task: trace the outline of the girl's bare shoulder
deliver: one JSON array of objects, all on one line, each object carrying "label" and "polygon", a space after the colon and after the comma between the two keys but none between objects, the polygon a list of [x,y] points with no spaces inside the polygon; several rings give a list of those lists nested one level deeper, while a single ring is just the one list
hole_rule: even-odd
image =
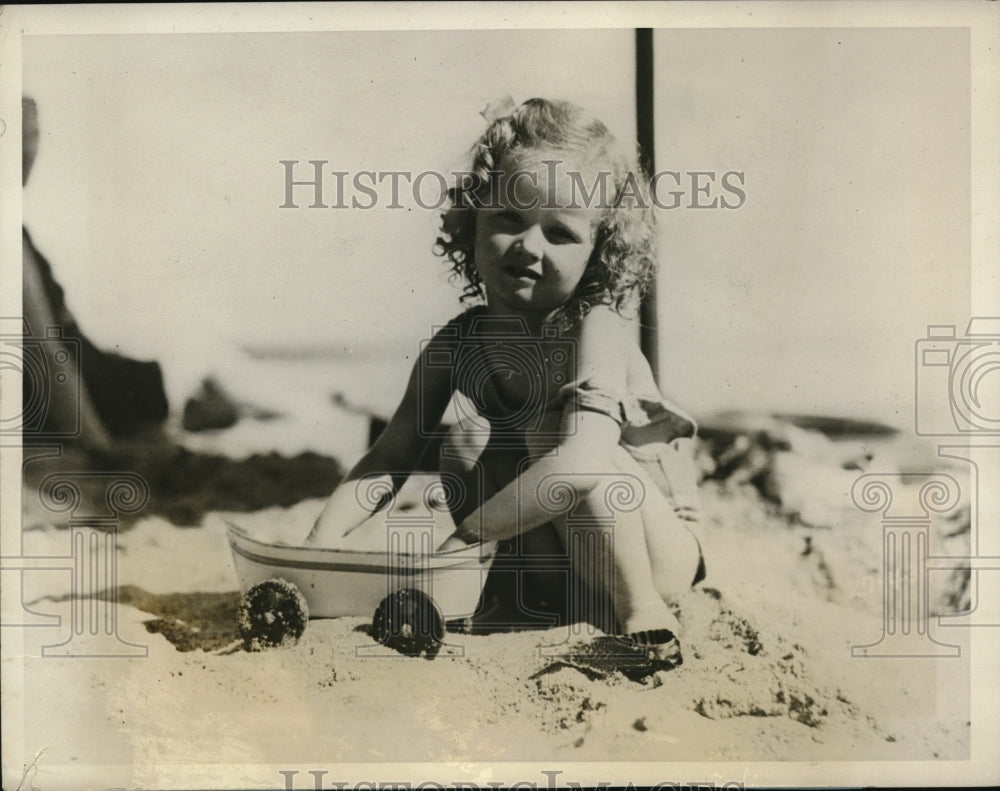
[{"label": "girl's bare shoulder", "polygon": [[625,348],[637,347],[638,329],[635,321],[620,315],[609,306],[601,305],[593,307],[580,322],[577,331],[578,339],[583,343],[593,344],[599,348],[611,347],[617,349],[620,354]]},{"label": "girl's bare shoulder", "polygon": [[604,305],[592,309],[580,322],[577,329],[577,356],[581,378],[591,378],[614,385],[619,388],[624,386],[636,355],[641,355],[638,344],[638,332],[635,324]]}]

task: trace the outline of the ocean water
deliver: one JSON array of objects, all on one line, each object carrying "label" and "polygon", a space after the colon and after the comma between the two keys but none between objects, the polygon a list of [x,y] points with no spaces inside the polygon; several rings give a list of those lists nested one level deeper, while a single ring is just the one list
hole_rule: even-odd
[{"label": "ocean water", "polygon": [[222,453],[235,458],[274,451],[289,455],[310,451],[331,455],[350,466],[367,448],[371,417],[390,417],[401,397],[410,372],[406,357],[386,351],[355,354],[336,348],[299,347],[295,349],[259,350],[231,349],[224,359],[203,370],[201,377],[212,376],[250,415],[259,414],[267,417],[246,417],[230,429],[189,433],[179,428],[183,404],[196,390],[199,377],[189,376],[182,382],[174,381],[176,391],[169,394],[172,407],[171,422],[183,445],[193,450]]},{"label": "ocean water", "polygon": [[[367,447],[371,417],[388,418],[396,408],[411,372],[412,359],[404,346],[348,350],[340,346],[295,346],[246,349],[235,347],[187,377],[170,377],[165,369],[173,415],[171,420],[184,445],[194,450],[223,453],[236,458],[274,451],[289,454],[311,451],[333,455],[349,466]],[[917,435],[912,426],[897,426],[895,435],[847,435],[832,438],[838,456],[856,458],[863,468],[908,472],[931,471],[955,465],[937,455],[937,442]],[[184,401],[197,390],[198,383],[206,376],[213,376],[231,396],[250,412],[275,415],[267,419],[247,417],[228,430],[193,433],[180,431],[180,417]],[[698,420],[711,421],[713,415],[694,412]]]}]

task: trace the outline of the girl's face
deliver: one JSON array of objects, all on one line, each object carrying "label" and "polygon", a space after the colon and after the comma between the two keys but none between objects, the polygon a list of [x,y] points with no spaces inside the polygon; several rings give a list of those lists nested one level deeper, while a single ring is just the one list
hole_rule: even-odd
[{"label": "girl's face", "polygon": [[551,173],[552,167],[542,164],[543,159],[556,160],[556,156],[506,157],[502,163],[499,184],[487,206],[477,211],[474,255],[475,265],[484,285],[489,309],[529,316],[552,312],[569,300],[581,279],[593,251],[595,210],[581,206],[584,202],[579,189],[574,194],[565,167],[561,166]]}]

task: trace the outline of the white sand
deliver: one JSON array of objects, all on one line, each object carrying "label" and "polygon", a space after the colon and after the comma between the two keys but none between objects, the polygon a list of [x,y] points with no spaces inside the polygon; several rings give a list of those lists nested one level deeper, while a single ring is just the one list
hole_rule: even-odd
[{"label": "white sand", "polygon": [[[69,588],[69,573],[60,571],[25,573],[25,598],[36,612],[62,615],[63,627],[24,630],[24,749],[29,756],[45,749],[30,780],[37,788],[218,786],[218,773],[243,765],[228,787],[281,787],[280,769],[330,768],[344,762],[437,761],[454,763],[512,761],[732,761],[961,760],[969,757],[969,651],[954,659],[852,659],[850,645],[875,642],[882,628],[879,601],[880,522],[846,504],[827,503],[837,518],[823,529],[807,528],[779,513],[751,488],[708,483],[703,490],[709,579],[678,604],[684,629],[685,664],[635,683],[617,672],[601,676],[559,659],[588,636],[561,630],[480,636],[449,634],[447,650],[432,661],[395,655],[358,656],[365,651],[387,654],[367,635],[368,618],[312,620],[298,646],[261,652],[180,651],[161,634],[146,630],[150,621],[196,639],[213,633],[218,647],[233,639],[237,587],[222,516],[235,516],[253,531],[277,525],[291,536],[307,530],[322,502],[238,515],[210,514],[197,529],[176,527],[156,517],[147,518],[119,536],[118,579],[124,602],[118,606],[120,638],[148,647],[148,659],[40,658],[41,646],[66,639],[70,617]],[[51,515],[28,511],[25,553],[56,555],[68,553],[68,532],[50,523]],[[936,628],[961,645],[967,630]],[[88,787],[84,767],[106,767]]]}]

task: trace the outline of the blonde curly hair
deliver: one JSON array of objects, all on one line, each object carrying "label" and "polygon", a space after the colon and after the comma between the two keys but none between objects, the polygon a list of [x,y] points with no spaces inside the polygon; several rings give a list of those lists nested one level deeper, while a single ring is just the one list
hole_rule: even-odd
[{"label": "blonde curly hair", "polygon": [[579,168],[609,174],[612,199],[598,204],[593,252],[583,275],[571,298],[556,313],[556,321],[565,328],[574,325],[595,305],[608,305],[621,314],[625,308],[634,309],[656,275],[655,234],[654,216],[650,205],[648,180],[638,167],[636,157],[622,147],[602,122],[582,108],[569,102],[532,98],[517,107],[509,115],[495,119],[470,151],[471,163],[466,181],[449,188],[449,207],[442,214],[441,229],[433,251],[450,262],[453,280],[465,281],[461,302],[485,301],[484,287],[475,265],[474,254],[476,212],[494,193],[503,158],[531,151],[560,154]]}]

